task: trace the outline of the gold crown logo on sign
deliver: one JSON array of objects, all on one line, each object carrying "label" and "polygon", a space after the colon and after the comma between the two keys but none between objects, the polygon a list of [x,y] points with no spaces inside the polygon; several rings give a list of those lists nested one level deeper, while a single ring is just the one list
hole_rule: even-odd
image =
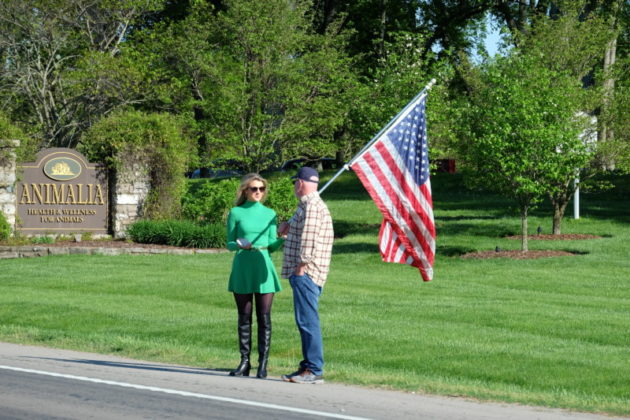
[{"label": "gold crown logo on sign", "polygon": [[65,162],[60,162],[56,164],[51,168],[51,174],[59,176],[60,175],[76,175],[72,171],[69,165]]}]

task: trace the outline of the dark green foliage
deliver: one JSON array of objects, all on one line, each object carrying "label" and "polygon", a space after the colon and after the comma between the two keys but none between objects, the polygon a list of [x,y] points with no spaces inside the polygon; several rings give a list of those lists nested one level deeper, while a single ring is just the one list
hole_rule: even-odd
[{"label": "dark green foliage", "polygon": [[[182,215],[187,219],[202,223],[215,223],[224,224],[230,209],[233,207],[239,183],[239,179],[230,179],[214,180],[210,179],[194,180],[189,182],[187,191],[182,198]],[[283,221],[288,219],[292,214],[297,204],[293,191],[293,184],[291,180],[287,178],[279,178],[269,181],[269,193],[264,204],[277,212],[278,220]]]},{"label": "dark green foliage", "polygon": [[179,217],[181,200],[185,187],[184,174],[188,165],[192,143],[185,133],[185,126],[182,118],[167,114],[149,114],[138,111],[117,112],[98,122],[87,132],[83,139],[82,151],[91,159],[104,161],[112,168],[132,167],[138,164],[145,166],[149,172],[151,188],[143,209],[145,217],[156,220],[175,218]]},{"label": "dark green foliage", "polygon": [[211,167],[219,160],[229,160],[249,171],[259,171],[276,166],[282,161],[294,157],[317,157],[333,155],[339,148],[347,112],[351,109],[357,82],[349,59],[342,50],[346,37],[333,30],[320,35],[310,32],[309,1],[257,0],[226,0],[223,7],[216,8],[206,2],[191,2],[186,17],[159,22],[152,31],[142,31],[134,35],[133,51],[157,79],[146,94],[153,98],[142,106],[169,110],[190,116],[199,147],[190,151],[199,152],[202,166]]},{"label": "dark green foliage", "polygon": [[224,224],[214,223],[200,226],[190,221],[170,220],[155,221],[147,220],[142,220],[131,225],[127,232],[129,236],[134,242],[152,244],[159,244],[183,247],[196,248],[221,248],[225,247],[226,241],[226,230]]},{"label": "dark green foliage", "polygon": [[11,233],[11,227],[7,221],[3,213],[1,211],[0,214],[0,240],[3,240],[2,241],[6,240],[10,237]]},{"label": "dark green foliage", "polygon": [[239,185],[239,179],[231,178],[233,179],[212,180],[208,179],[192,180],[188,183],[187,190],[182,199],[182,214],[184,218],[202,223],[225,223],[229,209],[233,206],[235,198],[235,193]]},{"label": "dark green foliage", "polygon": [[[12,140],[19,140],[20,146],[15,151],[17,160],[21,162],[33,160],[36,150],[35,144],[34,140],[26,135],[23,130],[7,117],[4,113],[0,112],[0,147],[8,145],[8,142]],[[3,164],[8,157],[8,149],[2,149],[0,152],[0,164]]]},{"label": "dark green foliage", "polygon": [[[219,180],[213,179],[189,180],[187,190],[182,199],[182,216],[188,220],[167,220],[157,221],[143,220],[132,225],[127,232],[130,238],[135,242],[199,248],[208,248],[225,247],[226,239],[226,230],[225,225],[227,216],[234,203],[240,182],[239,178],[232,178]],[[269,192],[265,205],[275,210],[278,215],[278,220],[283,221],[288,219],[295,209],[297,202],[293,192],[293,182],[286,176],[269,181]]]},{"label": "dark green foliage", "polygon": [[10,139],[21,139],[24,135],[22,131],[11,122],[9,118],[8,118],[2,113],[0,113],[0,136],[3,140]]},{"label": "dark green foliage", "polygon": [[33,244],[51,244],[55,243],[55,238],[51,236],[39,236],[35,237],[32,237],[29,242]]},{"label": "dark green foliage", "polygon": [[276,213],[279,222],[286,221],[291,217],[297,206],[297,200],[294,194],[293,181],[287,177],[285,178],[278,178],[270,182],[270,189],[266,200],[265,205],[273,209]]}]

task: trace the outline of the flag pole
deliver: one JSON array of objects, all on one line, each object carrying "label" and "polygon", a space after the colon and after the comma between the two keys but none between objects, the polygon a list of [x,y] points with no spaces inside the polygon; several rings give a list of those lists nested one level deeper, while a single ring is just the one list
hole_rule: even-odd
[{"label": "flag pole", "polygon": [[436,83],[436,79],[433,78],[417,96],[409,102],[405,108],[398,113],[395,117],[391,119],[389,123],[383,128],[349,161],[321,188],[318,192],[320,194],[339,176],[345,171],[350,169],[350,165],[359,157],[375,142],[379,139],[381,135],[387,131],[394,123],[398,118],[401,115],[407,111],[409,107],[413,106],[416,102],[420,100],[422,96],[426,94],[432,87]]}]

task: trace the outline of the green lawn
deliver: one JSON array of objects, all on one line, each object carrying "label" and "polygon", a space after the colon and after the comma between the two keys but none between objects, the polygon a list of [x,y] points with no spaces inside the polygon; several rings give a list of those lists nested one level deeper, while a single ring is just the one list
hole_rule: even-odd
[{"label": "green lawn", "polygon": [[[325,344],[326,380],[414,391],[626,415],[630,414],[630,197],[627,178],[616,189],[605,194],[582,194],[582,219],[572,220],[570,207],[562,232],[601,235],[601,239],[574,241],[530,241],[530,249],[559,249],[577,252],[576,256],[531,260],[488,259],[480,260],[461,259],[460,254],[475,250],[518,249],[521,242],[503,238],[519,232],[520,221],[510,203],[492,195],[463,189],[459,176],[433,176],[438,251],[433,282],[423,283],[417,270],[408,266],[381,263],[376,246],[380,215],[352,174],[345,174],[323,196],[329,203],[339,238],[335,243],[331,274],[320,304]],[[226,290],[231,254],[176,256],[66,256],[0,261],[0,340],[91,351],[226,370],[237,365],[236,313],[231,296]],[[283,279],[284,291],[276,295],[270,375],[279,375],[293,370],[300,359],[299,337],[293,322],[290,286]],[[544,207],[529,218],[532,232],[540,225],[545,234],[551,230],[550,212]],[[281,255],[273,257],[279,267]]]}]

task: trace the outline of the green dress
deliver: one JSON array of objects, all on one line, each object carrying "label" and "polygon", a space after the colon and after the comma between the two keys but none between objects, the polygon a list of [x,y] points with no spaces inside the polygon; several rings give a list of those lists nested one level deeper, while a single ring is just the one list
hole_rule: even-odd
[{"label": "green dress", "polygon": [[[227,223],[227,246],[229,250],[236,251],[228,286],[228,291],[241,294],[258,293],[274,293],[282,290],[279,278],[269,254],[276,250],[283,244],[284,240],[277,237],[277,220],[275,212],[259,202],[247,201],[241,205],[231,209]],[[252,242],[252,250],[240,249],[236,242],[236,238],[244,238]]]}]

